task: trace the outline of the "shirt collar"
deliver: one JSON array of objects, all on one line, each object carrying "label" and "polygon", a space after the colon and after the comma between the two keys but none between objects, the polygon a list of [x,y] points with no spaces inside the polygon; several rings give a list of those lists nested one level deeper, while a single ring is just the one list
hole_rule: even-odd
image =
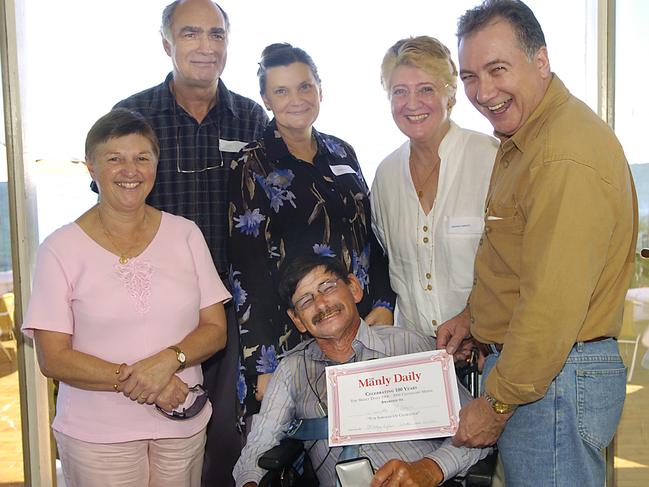
[{"label": "shirt collar", "polygon": [[[288,148],[277,129],[276,119],[274,117],[265,128],[264,138],[264,142],[267,152],[267,156],[269,160],[281,161],[287,158],[295,159]],[[336,155],[336,151],[337,147],[335,143],[327,142],[330,141],[325,135],[320,133],[314,128],[312,128],[312,134],[316,141],[318,154],[329,154]]]},{"label": "shirt collar", "polygon": [[[161,111],[169,111],[174,112],[175,110],[182,109],[176,100],[172,92],[170,83],[173,79],[173,72],[170,72],[163,83],[157,91],[151,102],[151,105]],[[234,100],[232,94],[227,88],[223,81],[219,79],[217,87],[218,93],[218,102],[210,111],[207,117],[209,118],[213,116],[221,110],[227,110],[232,117],[239,118],[238,114],[234,109]]]},{"label": "shirt collar", "polygon": [[460,135],[459,128],[452,120],[449,120],[449,128],[447,132],[444,136],[440,144],[438,151],[440,157],[442,161],[445,160],[449,153],[450,153],[457,147],[456,143],[459,136]]},{"label": "shirt collar", "polygon": [[504,153],[515,147],[520,151],[524,152],[527,145],[536,139],[541,129],[551,115],[553,108],[563,103],[568,100],[570,93],[563,83],[556,74],[552,73],[552,78],[548,87],[541,101],[525,123],[508,139],[502,142],[501,147]]},{"label": "shirt collar", "polygon": [[[352,344],[353,349],[357,360],[363,360],[367,358],[367,351],[374,352],[383,356],[388,356],[384,342],[379,337],[376,332],[361,319],[361,322],[355,338]],[[294,349],[296,351],[304,349],[308,357],[312,360],[329,362],[333,364],[323,353],[315,339],[310,339]]]}]

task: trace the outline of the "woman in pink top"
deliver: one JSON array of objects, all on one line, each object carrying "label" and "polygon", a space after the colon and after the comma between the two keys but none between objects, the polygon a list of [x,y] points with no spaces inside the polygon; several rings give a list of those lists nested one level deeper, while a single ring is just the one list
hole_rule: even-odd
[{"label": "woman in pink top", "polygon": [[202,381],[201,363],[226,345],[226,324],[223,302],[231,298],[219,278],[201,232],[193,222],[146,206],[145,200],[154,183],[159,151],[155,133],[141,115],[119,108],[97,120],[86,138],[86,165],[99,190],[99,203],[78,218],[50,235],[39,248],[32,295],[22,330],[33,338],[43,374],[60,381],[56,415],[53,425],[67,486],[199,486],[206,426],[212,409],[199,385]]}]

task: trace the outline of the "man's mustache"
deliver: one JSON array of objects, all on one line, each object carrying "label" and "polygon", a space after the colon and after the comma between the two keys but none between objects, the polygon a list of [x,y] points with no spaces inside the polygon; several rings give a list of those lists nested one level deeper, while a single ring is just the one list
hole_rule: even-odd
[{"label": "man's mustache", "polygon": [[337,312],[342,311],[343,307],[341,304],[340,304],[329,307],[329,306],[314,316],[312,320],[313,325],[317,325],[321,321],[330,315]]}]

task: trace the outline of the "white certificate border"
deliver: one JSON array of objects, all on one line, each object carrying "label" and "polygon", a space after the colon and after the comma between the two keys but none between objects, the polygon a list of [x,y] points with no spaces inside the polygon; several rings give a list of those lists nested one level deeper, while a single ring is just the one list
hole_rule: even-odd
[{"label": "white certificate border", "polygon": [[[340,366],[327,367],[327,379],[331,386],[333,405],[333,414],[329,414],[329,446],[338,446],[379,442],[400,441],[448,436],[454,435],[458,428],[460,406],[459,401],[453,401],[454,393],[457,398],[457,388],[453,357],[444,350],[435,350],[369,361],[347,364]],[[446,394],[446,403],[449,413],[448,424],[427,428],[419,427],[387,432],[362,433],[342,436],[340,432],[340,407],[338,381],[338,377],[389,369],[395,367],[413,365],[432,364],[437,362],[441,363],[443,381]]]}]

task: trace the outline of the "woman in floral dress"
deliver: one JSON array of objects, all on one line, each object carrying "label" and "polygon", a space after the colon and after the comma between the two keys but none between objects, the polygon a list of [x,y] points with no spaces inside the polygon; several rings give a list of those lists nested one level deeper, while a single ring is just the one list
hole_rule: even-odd
[{"label": "woman in floral dress", "polygon": [[288,256],[309,252],[338,257],[357,276],[364,287],[364,297],[358,308],[368,324],[392,324],[393,295],[389,285],[387,262],[372,233],[368,190],[352,146],[337,138],[318,132],[312,127],[318,115],[322,93],[317,69],[308,53],[289,44],[273,44],[264,49],[258,72],[261,94],[267,109],[273,112],[274,118],[267,127],[263,138],[245,147],[239,160],[233,164],[229,188],[230,277],[240,329],[242,356],[239,396],[247,416],[256,413],[266,385],[282,354],[298,343],[299,336],[282,307],[277,292],[277,273],[280,263]]}]

